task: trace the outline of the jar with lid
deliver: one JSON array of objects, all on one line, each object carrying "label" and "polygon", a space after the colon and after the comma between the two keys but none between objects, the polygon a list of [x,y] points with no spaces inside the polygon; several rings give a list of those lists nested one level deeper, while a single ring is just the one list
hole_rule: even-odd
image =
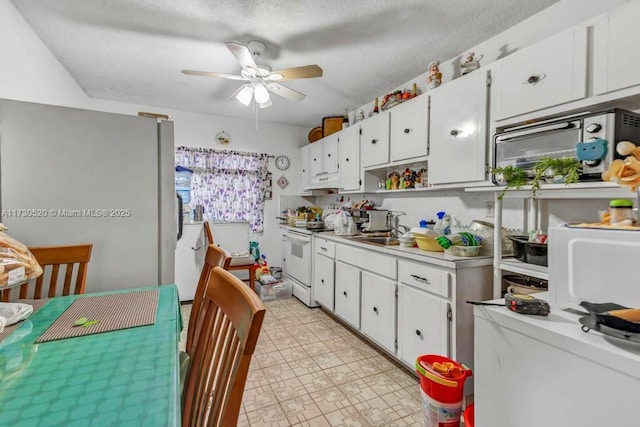
[{"label": "jar with lid", "polygon": [[610,201],[610,224],[613,226],[628,226],[633,224],[633,201],[626,199],[617,199]]}]

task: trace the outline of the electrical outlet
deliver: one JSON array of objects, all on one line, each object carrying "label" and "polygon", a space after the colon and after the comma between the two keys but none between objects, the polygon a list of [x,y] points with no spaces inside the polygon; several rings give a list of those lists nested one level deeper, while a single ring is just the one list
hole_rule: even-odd
[{"label": "electrical outlet", "polygon": [[486,206],[485,217],[488,218],[493,218],[494,216],[494,204],[492,201],[488,201],[486,202]]}]

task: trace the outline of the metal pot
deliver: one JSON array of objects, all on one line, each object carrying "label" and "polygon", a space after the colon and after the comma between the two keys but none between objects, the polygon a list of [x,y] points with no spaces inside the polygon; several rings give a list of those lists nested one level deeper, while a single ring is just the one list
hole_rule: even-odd
[{"label": "metal pot", "polygon": [[503,277],[503,283],[506,287],[508,293],[530,294],[533,293],[542,292],[548,290],[548,282],[543,279],[532,278],[524,276],[514,275],[507,275]]},{"label": "metal pot", "polygon": [[324,222],[322,221],[309,220],[306,224],[306,228],[310,230],[320,230],[324,229]]}]

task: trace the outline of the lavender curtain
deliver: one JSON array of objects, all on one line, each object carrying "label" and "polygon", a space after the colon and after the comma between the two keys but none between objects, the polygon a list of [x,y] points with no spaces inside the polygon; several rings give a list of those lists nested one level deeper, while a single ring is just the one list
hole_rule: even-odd
[{"label": "lavender curtain", "polygon": [[237,221],[248,221],[251,232],[258,233],[264,230],[265,181],[267,175],[268,155],[264,154],[230,151],[219,151],[211,149],[184,147],[178,147],[176,151],[175,160],[176,164],[193,170],[191,185],[192,192],[190,205],[194,209],[196,204],[204,205],[204,219],[233,222]]}]

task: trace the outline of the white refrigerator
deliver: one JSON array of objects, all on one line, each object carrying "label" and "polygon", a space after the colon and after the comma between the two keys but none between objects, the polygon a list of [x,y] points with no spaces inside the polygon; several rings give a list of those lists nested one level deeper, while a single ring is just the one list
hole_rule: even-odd
[{"label": "white refrigerator", "polygon": [[174,155],[173,122],[147,118],[6,100],[0,100],[0,213],[10,235],[29,246],[61,245],[87,242],[94,244],[88,270],[86,292],[92,292],[173,283],[176,240],[176,196],[174,184]]}]

